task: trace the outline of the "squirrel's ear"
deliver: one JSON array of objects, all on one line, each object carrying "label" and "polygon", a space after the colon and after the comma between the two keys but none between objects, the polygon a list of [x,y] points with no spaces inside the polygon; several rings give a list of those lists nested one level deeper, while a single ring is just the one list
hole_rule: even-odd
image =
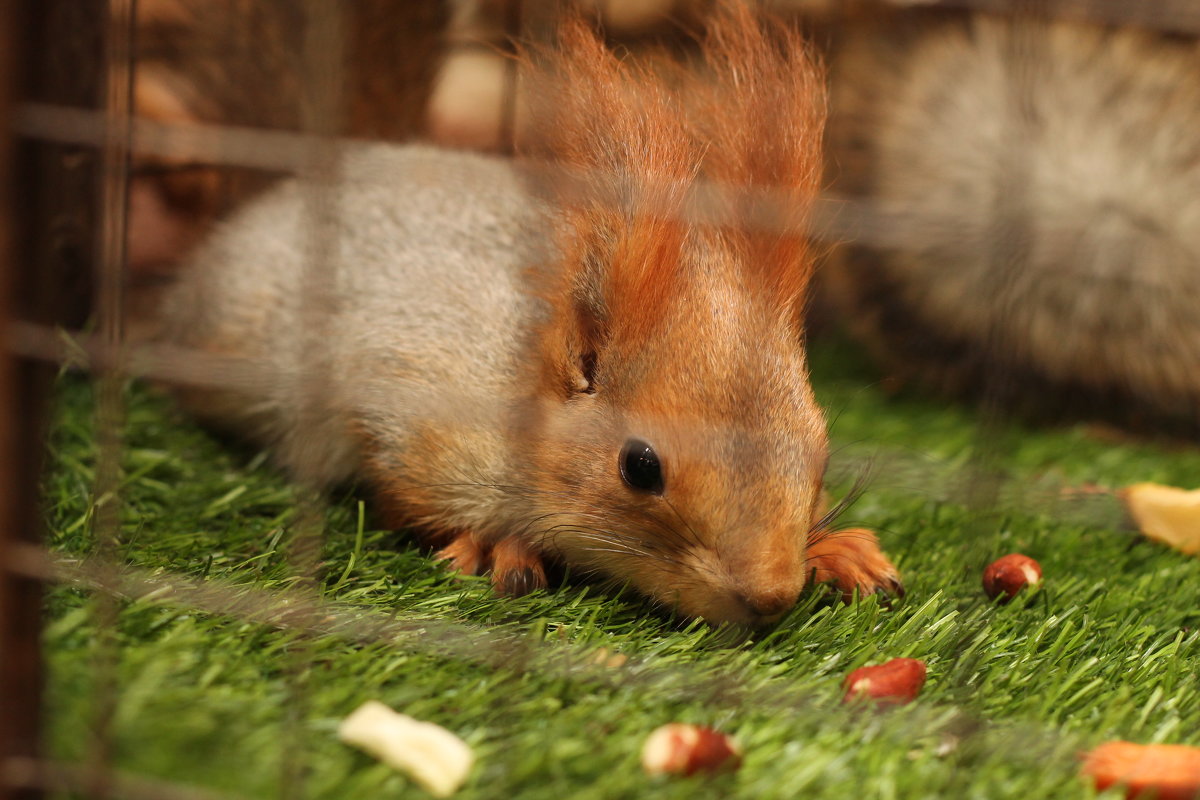
[{"label": "squirrel's ear", "polygon": [[568,374],[568,387],[572,394],[590,394],[596,392],[595,373],[600,353],[609,334],[608,329],[609,319],[608,314],[601,300],[585,281],[577,284],[571,295],[571,305],[567,312],[565,345]]},{"label": "squirrel's ear", "polygon": [[563,295],[569,299],[564,303],[552,303],[550,316],[540,332],[539,345],[543,356],[537,361],[543,368],[542,380],[551,392],[564,398],[574,395],[595,393],[596,389],[596,370],[605,341],[606,315],[602,308],[590,302],[582,293],[566,290]]},{"label": "squirrel's ear", "polygon": [[673,63],[663,55],[624,60],[609,49],[588,21],[569,17],[558,29],[555,45],[526,54],[527,79],[535,111],[522,154],[550,167],[540,189],[561,212],[562,264],[573,273],[572,292],[584,321],[593,324],[598,334],[637,338],[648,335],[653,322],[677,291],[680,256],[687,228],[682,221],[684,203],[703,162],[703,149],[695,137],[683,99],[670,84]]},{"label": "squirrel's ear", "polygon": [[568,389],[574,394],[593,394],[597,391],[596,372],[600,349],[602,344],[596,334],[595,329],[588,321],[581,319],[578,323],[577,331],[569,348],[569,366],[571,370]]},{"label": "squirrel's ear", "polygon": [[717,2],[701,47],[712,80],[696,82],[690,89],[696,119],[711,147],[704,162],[706,175],[720,185],[746,188],[752,193],[742,211],[746,218],[736,233],[748,253],[749,272],[775,301],[786,306],[802,304],[815,265],[808,232],[810,212],[819,189],[822,171],[822,134],[826,113],[825,73],[819,60],[792,24],[753,10],[750,3]]}]

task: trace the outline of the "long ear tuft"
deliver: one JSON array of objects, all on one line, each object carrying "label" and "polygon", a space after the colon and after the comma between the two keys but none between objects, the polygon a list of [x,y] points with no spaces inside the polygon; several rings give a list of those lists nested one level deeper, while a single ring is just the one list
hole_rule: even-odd
[{"label": "long ear tuft", "polygon": [[821,179],[821,147],[826,108],[823,66],[794,28],[779,20],[755,12],[747,2],[724,0],[717,3],[701,45],[710,80],[695,87],[695,96],[701,99],[694,112],[704,140],[712,144],[705,162],[706,176],[741,197],[730,210],[741,222],[736,237],[747,250],[748,270],[762,278],[766,287],[781,303],[792,304],[802,300],[814,268],[806,226]]},{"label": "long ear tuft", "polygon": [[[822,69],[795,29],[737,0],[716,0],[699,47],[700,64],[685,64],[661,51],[623,59],[609,49],[595,28],[578,15],[562,22],[553,45],[525,53],[532,123],[523,136],[523,152],[553,165],[545,185],[563,219],[562,268],[551,272],[560,283],[546,292],[561,320],[597,348],[611,334],[635,344],[653,335],[655,324],[687,279],[687,258],[697,226],[718,227],[746,281],[775,308],[798,314],[813,268],[806,225],[821,174],[821,133],[826,111]],[[692,201],[701,178],[717,187],[718,220],[700,214]]]},{"label": "long ear tuft", "polygon": [[612,52],[592,26],[576,15],[561,24],[555,45],[526,59],[535,67],[530,77],[535,121],[524,150],[559,167],[549,178],[555,203],[564,211],[570,251],[564,253],[574,297],[602,331],[612,318],[622,318],[621,335],[648,335],[654,319],[676,291],[686,227],[683,220],[687,196],[704,156],[679,93],[672,88],[668,74],[679,71],[664,58],[622,59]]}]

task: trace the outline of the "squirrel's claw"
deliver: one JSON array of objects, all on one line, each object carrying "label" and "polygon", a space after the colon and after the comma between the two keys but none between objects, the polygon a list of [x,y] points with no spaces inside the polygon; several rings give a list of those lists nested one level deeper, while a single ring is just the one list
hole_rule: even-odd
[{"label": "squirrel's claw", "polygon": [[544,566],[540,555],[517,537],[509,537],[498,542],[492,550],[492,582],[497,593],[506,596],[521,596],[548,585]]},{"label": "squirrel's claw", "polygon": [[897,569],[882,551],[875,533],[865,529],[855,528],[818,534],[806,550],[808,568],[813,574],[813,583],[831,583],[848,603],[856,591],[861,595],[878,593],[890,596],[904,597],[904,589]]},{"label": "squirrel's claw", "polygon": [[453,536],[446,545],[436,552],[435,557],[447,562],[450,568],[460,573],[470,575],[480,575],[490,571],[492,582],[497,594],[505,596],[521,596],[547,586],[547,579],[542,559],[538,553],[522,541],[514,537],[503,539],[490,548],[473,533],[463,532]]},{"label": "squirrel's claw", "polygon": [[481,574],[486,565],[487,555],[483,544],[471,533],[466,532],[455,535],[446,545],[436,552],[435,557],[448,562],[450,567],[457,572],[468,575],[477,575]]}]

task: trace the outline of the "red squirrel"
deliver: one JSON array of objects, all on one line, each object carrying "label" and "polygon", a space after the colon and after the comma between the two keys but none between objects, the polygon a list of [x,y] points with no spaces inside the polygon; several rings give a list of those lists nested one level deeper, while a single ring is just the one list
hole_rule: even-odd
[{"label": "red squirrel", "polygon": [[[739,3],[719,3],[699,44],[702,70],[620,58],[579,18],[563,21],[554,46],[528,56],[536,108],[527,151],[576,177],[569,186],[531,178],[525,162],[418,146],[366,145],[346,150],[339,179],[328,185],[297,179],[281,184],[225,221],[186,265],[167,299],[165,342],[244,360],[257,379],[235,387],[181,389],[180,396],[198,415],[270,447],[281,465],[303,481],[324,486],[356,475],[366,483],[384,525],[413,530],[463,573],[490,573],[498,591],[517,594],[546,585],[547,561],[631,586],[651,601],[684,616],[755,626],[781,619],[812,582],[832,582],[843,593],[900,590],[899,575],[869,530],[830,531],[821,492],[829,451],[825,420],[809,384],[803,340],[805,301],[815,259],[803,226],[819,184],[825,99],[821,69],[796,31]],[[692,219],[686,210],[698,183],[769,188],[789,201],[771,229]],[[313,235],[307,211],[316,190],[333,216],[328,239]],[[330,255],[320,267],[324,291],[314,298],[300,292],[315,247]]]}]

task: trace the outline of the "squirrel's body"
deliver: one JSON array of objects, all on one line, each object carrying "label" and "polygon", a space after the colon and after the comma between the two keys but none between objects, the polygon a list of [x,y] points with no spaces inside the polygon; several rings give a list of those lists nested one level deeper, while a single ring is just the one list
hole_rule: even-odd
[{"label": "squirrel's body", "polygon": [[[419,146],[391,147],[380,145],[352,149],[344,168],[354,177],[323,188],[296,179],[281,184],[214,233],[171,291],[165,312],[171,342],[246,359],[268,377],[259,396],[206,392],[191,398],[197,413],[270,445],[289,472],[324,485],[350,478],[373,453],[405,472],[405,455],[430,421],[458,430],[445,446],[423,456],[414,484],[442,484],[447,496],[463,492],[453,484],[507,484],[494,433],[508,423],[495,398],[519,396],[514,386],[522,377],[520,353],[541,309],[529,290],[528,266],[545,260],[549,242],[543,205],[522,187],[512,166],[498,159]],[[326,227],[313,221],[323,208],[330,216]],[[315,236],[333,236],[321,254]],[[319,298],[304,296],[305,277]]]},{"label": "squirrel's body", "polygon": [[[828,531],[820,495],[828,448],[823,418],[807,381],[802,315],[812,263],[802,221],[818,184],[823,95],[816,67],[795,32],[734,2],[720,4],[701,47],[712,71],[676,87],[651,66],[624,63],[579,19],[565,22],[557,48],[539,53],[546,117],[531,129],[531,149],[557,164],[549,174],[481,156],[384,145],[356,149],[345,158],[340,180],[290,180],[229,219],[186,267],[166,306],[168,343],[242,360],[251,378],[237,387],[184,392],[197,414],[265,442],[292,474],[318,485],[358,474],[373,494],[384,525],[416,528],[463,572],[491,571],[498,589],[514,593],[545,585],[544,558],[627,584],[684,615],[754,624],[780,617],[814,574],[848,592],[898,588],[896,573],[868,531]],[[690,187],[701,176],[733,184],[773,183],[790,197],[780,230],[686,222]]]},{"label": "squirrel's body", "polygon": [[876,230],[865,224],[831,273],[831,282],[849,321],[897,373],[957,391],[1036,409],[1059,405],[1058,411],[1104,413],[1200,430],[1200,80],[1200,45],[1193,39],[1071,21],[916,13],[907,20],[853,29],[835,58],[830,162],[839,192],[866,202],[888,224]]}]

